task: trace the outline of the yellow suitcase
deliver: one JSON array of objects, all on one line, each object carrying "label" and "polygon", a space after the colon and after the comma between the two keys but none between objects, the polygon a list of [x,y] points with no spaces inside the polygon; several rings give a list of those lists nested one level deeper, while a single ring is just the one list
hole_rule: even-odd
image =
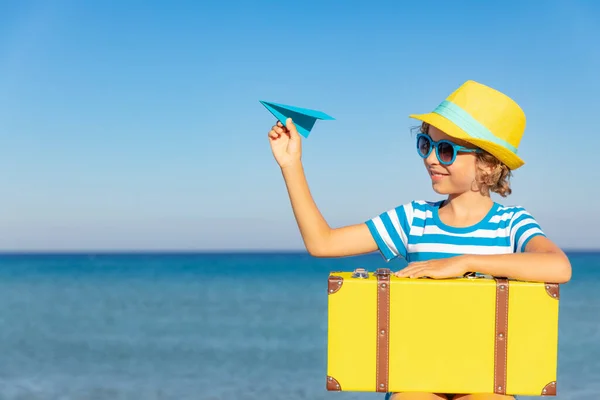
[{"label": "yellow suitcase", "polygon": [[328,281],[327,391],[389,392],[482,393],[539,396],[556,396],[559,285],[527,282],[479,276],[450,279],[398,278],[386,268],[379,268],[374,273],[359,269],[352,272],[331,272]]}]

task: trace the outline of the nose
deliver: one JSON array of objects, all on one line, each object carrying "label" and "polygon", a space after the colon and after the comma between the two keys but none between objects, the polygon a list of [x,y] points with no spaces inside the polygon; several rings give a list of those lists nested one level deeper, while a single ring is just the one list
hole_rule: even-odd
[{"label": "nose", "polygon": [[434,147],[428,156],[425,160],[426,165],[430,165],[439,164],[439,161],[437,157],[436,149]]}]

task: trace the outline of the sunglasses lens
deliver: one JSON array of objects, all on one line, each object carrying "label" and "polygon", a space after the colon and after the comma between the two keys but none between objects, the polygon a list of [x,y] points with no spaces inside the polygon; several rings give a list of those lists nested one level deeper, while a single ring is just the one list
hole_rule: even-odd
[{"label": "sunglasses lens", "polygon": [[454,149],[449,143],[443,142],[438,145],[439,157],[441,162],[447,163],[451,162],[454,156]]},{"label": "sunglasses lens", "polygon": [[426,137],[422,136],[418,138],[417,145],[418,151],[422,158],[423,157],[424,157],[429,153],[431,145],[430,141],[426,138]]}]

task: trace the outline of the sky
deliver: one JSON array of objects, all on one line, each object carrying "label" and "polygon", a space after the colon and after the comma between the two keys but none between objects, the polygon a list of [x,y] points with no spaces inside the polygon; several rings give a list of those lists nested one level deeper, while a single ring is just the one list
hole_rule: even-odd
[{"label": "sky", "polygon": [[275,121],[259,99],[321,110],[334,117],[335,121],[318,121],[309,138],[303,141],[303,162],[311,192],[328,223],[333,227],[357,223],[413,199],[438,200],[415,148],[410,129],[418,123],[407,115],[430,111],[469,78],[493,87],[516,99],[527,115],[527,129],[518,152],[527,163],[513,174],[513,195],[495,201],[527,207],[551,239],[565,249],[598,248],[600,213],[595,207],[598,196],[600,138],[597,117],[600,106],[600,3],[589,1],[385,1],[177,1],[86,2],[67,0],[53,2],[25,0],[0,4],[0,251],[203,250],[303,250],[280,170],[271,153],[267,133]]}]

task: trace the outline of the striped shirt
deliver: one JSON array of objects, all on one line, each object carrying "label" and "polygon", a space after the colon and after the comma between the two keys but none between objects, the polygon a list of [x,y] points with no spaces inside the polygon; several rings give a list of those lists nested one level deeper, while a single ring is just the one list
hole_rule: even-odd
[{"label": "striped shirt", "polygon": [[438,208],[444,202],[412,201],[381,214],[365,222],[377,243],[381,255],[388,261],[400,256],[411,262],[445,258],[465,254],[505,254],[525,251],[527,243],[536,235],[546,236],[537,222],[522,206],[505,206],[495,203],[487,215],[478,223],[469,227],[454,227],[443,224],[438,215]]}]

